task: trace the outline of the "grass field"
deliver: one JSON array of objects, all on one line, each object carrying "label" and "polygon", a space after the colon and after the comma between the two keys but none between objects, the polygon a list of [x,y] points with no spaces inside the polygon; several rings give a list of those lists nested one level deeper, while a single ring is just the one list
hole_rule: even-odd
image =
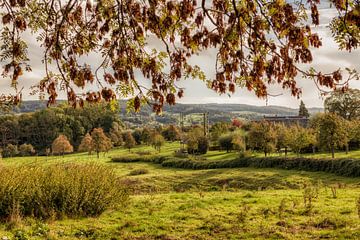
[{"label": "grass field", "polygon": [[[70,219],[43,222],[28,218],[15,225],[4,223],[0,226],[0,239],[199,239],[318,239],[322,238],[335,239],[360,239],[360,219],[358,198],[360,197],[360,179],[341,177],[330,174],[287,170],[240,168],[236,169],[190,170],[164,168],[157,164],[147,163],[111,163],[110,157],[129,154],[127,149],[115,149],[97,159],[95,155],[74,154],[63,157],[31,157],[3,159],[2,162],[5,166],[31,164],[50,164],[62,162],[95,162],[113,167],[131,192],[130,200],[125,205],[108,211],[96,218]],[[206,155],[207,160],[230,159],[236,157],[236,153],[211,152]],[[180,146],[177,142],[165,145],[160,154],[170,155]],[[143,146],[132,150],[132,152],[147,151],[156,152],[150,147]],[[133,170],[147,170],[144,174],[132,176]],[[360,157],[360,152],[351,152],[351,157]]]}]

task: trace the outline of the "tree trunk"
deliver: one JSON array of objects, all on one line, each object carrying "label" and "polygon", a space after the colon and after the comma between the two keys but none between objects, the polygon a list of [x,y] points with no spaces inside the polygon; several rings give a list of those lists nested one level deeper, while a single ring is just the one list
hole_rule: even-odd
[{"label": "tree trunk", "polygon": [[97,150],[97,158],[99,158],[99,152]]},{"label": "tree trunk", "polygon": [[285,157],[287,157],[288,149],[289,148],[285,147]]},{"label": "tree trunk", "polygon": [[346,154],[348,154],[349,150],[349,145],[347,143],[345,147],[346,149]]},{"label": "tree trunk", "polygon": [[331,150],[332,158],[336,157],[333,155],[335,155],[334,150],[334,145],[331,146]]},{"label": "tree trunk", "polygon": [[265,153],[265,157],[267,157],[267,152],[265,150],[264,155]]}]

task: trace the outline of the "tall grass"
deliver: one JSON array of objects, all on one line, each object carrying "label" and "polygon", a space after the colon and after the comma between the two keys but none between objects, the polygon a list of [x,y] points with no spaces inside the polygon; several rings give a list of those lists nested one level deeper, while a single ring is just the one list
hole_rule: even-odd
[{"label": "tall grass", "polygon": [[33,165],[9,167],[0,166],[0,217],[4,220],[12,218],[14,214],[25,216],[31,216],[42,219],[68,217],[97,216],[107,209],[117,204],[123,203],[127,200],[128,196],[125,189],[120,183],[119,179],[113,171],[106,167],[94,164],[59,164],[48,166],[37,166]]}]

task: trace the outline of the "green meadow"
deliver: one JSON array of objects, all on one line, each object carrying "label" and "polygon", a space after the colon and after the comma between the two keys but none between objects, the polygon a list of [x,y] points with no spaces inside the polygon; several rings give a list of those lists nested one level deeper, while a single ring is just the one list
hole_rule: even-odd
[{"label": "green meadow", "polygon": [[[0,227],[0,239],[170,239],[322,239],[360,239],[360,179],[343,177],[325,173],[274,169],[234,168],[228,169],[193,170],[165,168],[158,164],[141,162],[127,163],[111,163],[111,157],[148,153],[170,156],[179,148],[179,143],[167,143],[158,154],[151,146],[142,146],[131,149],[114,149],[106,154],[101,154],[99,159],[94,155],[83,153],[62,156],[9,158],[1,160],[1,167],[29,166],[38,165],[44,166],[62,163],[94,163],[106,166],[114,170],[129,193],[129,200],[105,211],[98,217],[49,219],[41,220],[30,217],[23,217],[12,223],[3,222]],[[230,160],[237,157],[236,152],[209,151],[201,161]],[[347,154],[338,153],[338,157],[350,156],[354,158],[360,157],[360,151]],[[313,157],[328,157],[327,154],[318,154]]]}]

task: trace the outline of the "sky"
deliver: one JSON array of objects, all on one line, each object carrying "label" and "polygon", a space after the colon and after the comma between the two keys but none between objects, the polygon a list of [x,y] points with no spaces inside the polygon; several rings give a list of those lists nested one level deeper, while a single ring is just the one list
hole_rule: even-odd
[{"label": "sky", "polygon": [[[303,94],[300,99],[291,96],[288,91],[284,91],[281,87],[274,85],[269,88],[269,93],[275,95],[282,94],[281,96],[273,97],[269,97],[267,103],[266,100],[257,98],[253,93],[246,90],[237,88],[235,94],[229,95],[219,95],[206,87],[205,83],[199,80],[183,80],[178,82],[178,86],[185,88],[185,92],[184,97],[178,102],[185,103],[229,103],[248,104],[261,106],[270,105],[276,105],[297,108],[301,100],[303,100],[307,107],[322,107],[324,98],[320,96],[320,92],[316,88],[315,84],[311,80],[303,79],[299,76],[297,80],[298,84],[302,89]],[[322,40],[323,44],[322,48],[313,50],[313,56],[314,60],[312,64],[305,67],[305,70],[311,67],[323,72],[331,72],[340,68],[350,68],[360,70],[360,49],[350,53],[343,51],[339,51],[338,47],[331,37],[331,33],[328,27],[329,22],[336,14],[336,10],[330,8],[330,6],[326,1],[322,1],[320,12],[320,26],[312,30],[319,34]],[[24,87],[23,94],[23,100],[38,99],[38,95],[30,96],[30,87],[38,82],[44,75],[44,67],[41,61],[42,57],[42,50],[34,38],[27,32],[24,37],[29,43],[29,55],[31,60],[32,72],[26,72],[19,82],[19,88]],[[205,72],[210,79],[215,74],[215,50],[209,50],[191,59],[191,63],[199,65]],[[0,94],[5,93],[5,94],[14,92],[10,87],[10,80],[0,77]],[[95,55],[89,56],[88,61],[92,63],[100,61]],[[360,82],[352,81],[349,87],[360,88]],[[60,98],[65,98],[65,94],[60,94]],[[87,89],[88,90],[92,88],[96,89],[95,85]]]}]

